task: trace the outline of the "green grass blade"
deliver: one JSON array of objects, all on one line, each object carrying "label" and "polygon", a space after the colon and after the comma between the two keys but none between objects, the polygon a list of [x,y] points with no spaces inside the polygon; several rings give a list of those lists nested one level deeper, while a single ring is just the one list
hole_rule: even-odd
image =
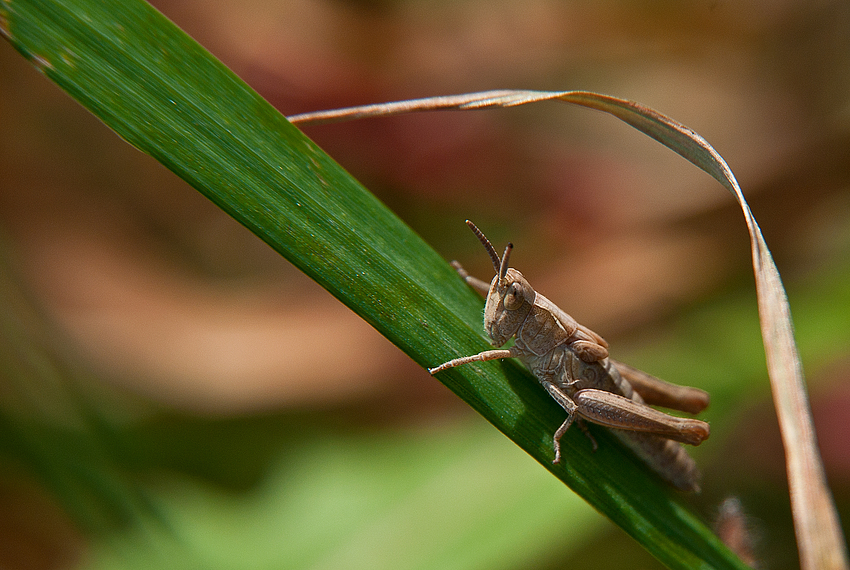
[{"label": "green grass blade", "polygon": [[[481,331],[481,300],[461,282],[445,261],[375,198],[241,80],[149,5],[137,0],[5,0],[0,3],[0,32],[48,77],[133,145],[156,158],[238,220],[380,331],[418,363],[431,366],[455,356],[477,352],[488,346]],[[560,479],[622,527],[670,568],[739,568],[744,567],[682,503],[680,497],[619,446],[604,430],[593,430],[601,449],[592,455],[585,437],[576,429],[563,439],[565,462],[552,467],[551,437],[564,414],[520,365],[507,362],[452,370],[440,377],[443,382]]]}]

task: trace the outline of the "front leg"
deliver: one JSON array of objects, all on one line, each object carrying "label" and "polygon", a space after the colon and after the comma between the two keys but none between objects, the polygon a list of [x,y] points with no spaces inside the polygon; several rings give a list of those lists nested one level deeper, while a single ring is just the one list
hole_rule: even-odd
[{"label": "front leg", "polygon": [[490,284],[482,280],[472,276],[464,269],[460,263],[456,261],[452,261],[451,266],[455,268],[460,277],[471,287],[477,291],[482,295],[486,297],[489,292]]},{"label": "front leg", "polygon": [[436,367],[427,369],[432,376],[433,375],[444,370],[473,362],[480,362],[506,358],[517,357],[519,353],[515,346],[508,349],[498,349],[485,351],[474,355],[457,358],[442,364]]}]

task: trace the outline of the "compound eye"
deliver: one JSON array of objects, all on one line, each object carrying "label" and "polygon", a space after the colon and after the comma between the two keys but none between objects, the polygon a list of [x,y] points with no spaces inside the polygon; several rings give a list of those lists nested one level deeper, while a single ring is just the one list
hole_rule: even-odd
[{"label": "compound eye", "polygon": [[504,299],[504,305],[507,310],[515,310],[521,307],[525,299],[523,287],[520,283],[514,282],[509,287]]}]

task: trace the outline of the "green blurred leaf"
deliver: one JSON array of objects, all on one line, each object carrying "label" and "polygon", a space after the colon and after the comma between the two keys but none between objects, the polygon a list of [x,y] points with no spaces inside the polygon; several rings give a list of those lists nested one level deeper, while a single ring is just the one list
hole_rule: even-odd
[{"label": "green blurred leaf", "polygon": [[[258,484],[236,493],[189,477],[172,474],[158,479],[150,495],[166,525],[152,524],[116,540],[96,544],[85,568],[191,568],[202,562],[205,568],[339,568],[388,569],[509,568],[525,567],[530,559],[568,553],[601,526],[602,519],[574,494],[564,492],[560,483],[540,470],[521,451],[481,423],[472,426],[465,422],[433,429],[377,433],[366,431],[340,432],[323,428],[306,431],[301,423],[301,436],[282,439]],[[249,420],[239,428],[259,435],[277,429],[267,421]],[[168,422],[172,433],[187,429],[187,424]],[[482,484],[481,473],[484,465],[489,466],[486,484]]]},{"label": "green blurred leaf", "polygon": [[[0,29],[5,37],[39,69],[134,146],[156,158],[229,213],[366,320],[421,365],[434,365],[457,355],[475,353],[489,346],[481,334],[481,300],[460,281],[447,263],[385,207],[236,76],[148,4],[134,0],[17,0],[0,4]],[[489,366],[458,368],[441,376],[443,382],[571,488],[621,526],[668,566],[675,568],[738,568],[741,564],[667,486],[603,430],[594,430],[601,449],[593,455],[583,435],[576,429],[563,440],[566,462],[552,467],[551,437],[564,415],[526,370],[512,362]],[[481,482],[497,466],[481,460]]]}]

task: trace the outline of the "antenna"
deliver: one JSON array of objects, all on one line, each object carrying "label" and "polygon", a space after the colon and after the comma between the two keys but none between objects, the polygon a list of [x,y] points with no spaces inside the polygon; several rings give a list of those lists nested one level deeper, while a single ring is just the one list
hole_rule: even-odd
[{"label": "antenna", "polygon": [[[484,246],[486,249],[493,263],[494,269],[497,274],[501,274],[501,269],[502,261],[497,254],[495,249],[491,243],[475,224],[469,220],[466,220],[466,223]],[[505,258],[509,252],[506,249]]]},{"label": "antenna", "polygon": [[513,244],[509,242],[504,252],[499,269],[498,268],[499,283],[502,284],[505,278],[508,268],[508,261],[511,251],[513,247]]}]

